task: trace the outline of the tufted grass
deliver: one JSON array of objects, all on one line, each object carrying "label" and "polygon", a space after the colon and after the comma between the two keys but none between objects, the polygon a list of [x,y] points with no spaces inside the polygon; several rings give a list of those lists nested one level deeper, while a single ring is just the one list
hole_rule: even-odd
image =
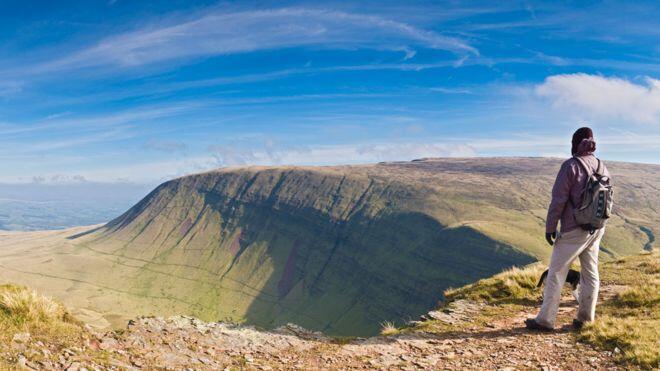
[{"label": "tufted grass", "polygon": [[461,299],[482,300],[492,304],[526,304],[532,302],[536,302],[540,298],[541,290],[536,287],[539,279],[545,268],[541,263],[535,263],[522,268],[513,267],[491,277],[480,280],[472,284],[455,289],[449,289],[445,291],[445,298],[449,301]]},{"label": "tufted grass", "polygon": [[[31,346],[37,342],[52,344],[57,348],[63,348],[77,344],[81,341],[84,331],[82,325],[71,316],[62,304],[25,287],[5,284],[0,286],[0,367],[10,367],[15,364],[18,355],[24,346]],[[14,336],[20,334],[28,334],[28,344],[19,344],[14,341]]]},{"label": "tufted grass", "polygon": [[658,336],[660,329],[660,256],[657,252],[627,258],[605,264],[602,269],[605,280],[609,280],[618,285],[623,285],[628,287],[598,307],[599,315],[593,323],[586,324],[577,337],[581,340],[614,352],[621,361],[640,366],[644,368],[653,369],[660,367],[660,343]]}]

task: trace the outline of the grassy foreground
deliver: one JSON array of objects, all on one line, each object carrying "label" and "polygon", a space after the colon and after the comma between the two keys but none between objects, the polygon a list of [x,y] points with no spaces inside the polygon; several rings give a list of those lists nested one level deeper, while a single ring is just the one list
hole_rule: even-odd
[{"label": "grassy foreground", "polygon": [[472,284],[455,289],[449,289],[445,291],[445,296],[448,302],[460,299],[481,300],[485,301],[490,304],[524,304],[536,302],[540,297],[540,290],[536,288],[539,278],[546,267],[539,263],[535,263],[521,269],[514,267],[491,277],[480,280]]},{"label": "grassy foreground", "polygon": [[[596,322],[586,325],[578,334],[568,334],[573,340],[589,343],[611,352],[627,367],[658,368],[660,364],[660,355],[657,335],[660,331],[660,261],[657,253],[649,253],[606,263],[601,266],[602,286],[601,299]],[[19,368],[27,362],[34,367],[49,365],[57,368],[59,355],[66,354],[68,349],[78,353],[74,358],[80,362],[89,362],[96,365],[112,364],[107,352],[89,347],[93,337],[80,321],[73,319],[64,306],[53,300],[24,287],[9,285],[0,285],[0,370]],[[541,292],[536,286],[537,280],[543,269],[541,264],[533,264],[521,269],[514,268],[464,287],[449,290],[445,293],[447,300],[438,312],[450,311],[458,314],[463,309],[467,315],[465,319],[452,324],[436,319],[424,321],[412,326],[397,328],[391,323],[384,323],[383,335],[420,332],[461,334],[492,326],[493,322],[503,318],[519,316],[522,311],[533,312],[537,307]]]},{"label": "grassy foreground", "polygon": [[[593,344],[604,349],[614,352],[620,360],[647,368],[660,368],[660,343],[659,339],[660,329],[660,253],[649,253],[625,258],[603,264],[600,269],[603,285],[620,286],[615,295],[602,298],[605,300],[597,307],[597,317],[594,322],[586,325],[577,335],[578,340]],[[445,294],[449,301],[460,299],[482,300],[500,306],[499,310],[504,311],[507,304],[512,311],[512,306],[537,303],[542,290],[536,288],[537,281],[545,266],[534,264],[522,269],[513,268],[494,276],[460,288],[447,290]]]},{"label": "grassy foreground", "polygon": [[[658,339],[660,332],[660,254],[653,252],[624,258],[602,264],[600,269],[602,285],[601,296],[602,301],[597,308],[597,318],[576,334],[576,340],[591,344],[605,350],[613,352],[618,360],[625,364],[651,369],[660,368],[660,343]],[[488,326],[492,321],[508,316],[518,315],[526,308],[538,306],[543,291],[535,286],[545,266],[535,263],[522,268],[512,268],[496,275],[456,289],[445,290],[446,300],[437,311],[456,311],[455,304],[461,301],[477,302],[483,304],[479,311],[470,315],[469,319],[463,322],[449,324],[441,320],[432,320],[421,322],[409,327],[395,328],[389,323],[383,323],[382,335],[389,336],[401,333],[422,331],[436,333],[445,333],[479,329]]]},{"label": "grassy foreground", "polygon": [[26,355],[34,362],[48,361],[53,355],[64,349],[76,347],[85,342],[89,337],[82,323],[74,319],[68,312],[64,306],[50,298],[39,294],[34,291],[24,287],[12,285],[0,285],[0,369],[10,369],[23,365]]},{"label": "grassy foreground", "polygon": [[610,299],[605,301],[598,309],[598,317],[595,322],[587,325],[578,335],[579,339],[615,352],[621,360],[642,366],[646,368],[656,368],[660,367],[660,313],[660,257],[658,253],[629,257],[604,264],[602,271],[602,280],[606,283],[625,286],[623,290]]}]

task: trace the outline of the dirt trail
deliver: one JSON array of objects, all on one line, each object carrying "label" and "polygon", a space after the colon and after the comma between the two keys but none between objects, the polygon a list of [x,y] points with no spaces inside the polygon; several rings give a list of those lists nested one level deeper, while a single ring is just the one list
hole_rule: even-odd
[{"label": "dirt trail", "polygon": [[[85,356],[85,349],[102,349],[110,352],[109,368],[128,369],[163,367],[170,369],[258,369],[262,370],[283,369],[560,369],[618,369],[622,367],[614,363],[613,355],[576,342],[574,331],[566,325],[551,333],[528,332],[523,326],[524,319],[534,314],[538,308],[527,307],[515,315],[495,318],[484,326],[445,332],[430,332],[418,331],[395,335],[341,341],[291,325],[267,332],[248,327],[221,323],[208,323],[189,317],[178,316],[167,318],[141,318],[130,322],[125,331],[104,334],[79,349],[65,350],[59,358],[59,363],[32,363],[27,359],[26,366],[60,369],[103,368]],[[459,301],[450,312],[430,312],[429,317],[455,325],[464,323],[484,309],[485,305]],[[575,314],[575,302],[566,297],[559,312],[559,324],[568,324]],[[616,287],[605,287],[603,295],[610,295]]]}]

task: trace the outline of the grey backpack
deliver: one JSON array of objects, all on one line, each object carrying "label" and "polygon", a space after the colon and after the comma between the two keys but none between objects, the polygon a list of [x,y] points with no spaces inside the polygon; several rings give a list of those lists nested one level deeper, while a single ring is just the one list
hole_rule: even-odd
[{"label": "grey backpack", "polygon": [[613,203],[613,191],[609,177],[603,175],[604,170],[600,159],[596,169],[593,173],[581,158],[576,156],[575,158],[588,175],[586,186],[582,194],[581,204],[574,208],[574,216],[577,224],[587,231],[593,232],[605,226],[607,220],[611,215]]}]

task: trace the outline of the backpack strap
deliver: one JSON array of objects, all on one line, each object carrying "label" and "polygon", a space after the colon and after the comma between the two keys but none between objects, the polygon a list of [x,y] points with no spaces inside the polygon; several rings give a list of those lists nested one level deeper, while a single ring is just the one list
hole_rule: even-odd
[{"label": "backpack strap", "polygon": [[597,158],[598,164],[597,168],[596,169],[595,174],[601,177],[605,174],[602,173],[604,172],[603,165],[601,160]]},{"label": "backpack strap", "polygon": [[[585,171],[588,174],[592,174],[595,172],[590,169],[589,168],[584,161],[577,156],[574,156],[574,157]],[[598,160],[599,166],[598,164],[598,169],[600,169],[600,160]]]}]

